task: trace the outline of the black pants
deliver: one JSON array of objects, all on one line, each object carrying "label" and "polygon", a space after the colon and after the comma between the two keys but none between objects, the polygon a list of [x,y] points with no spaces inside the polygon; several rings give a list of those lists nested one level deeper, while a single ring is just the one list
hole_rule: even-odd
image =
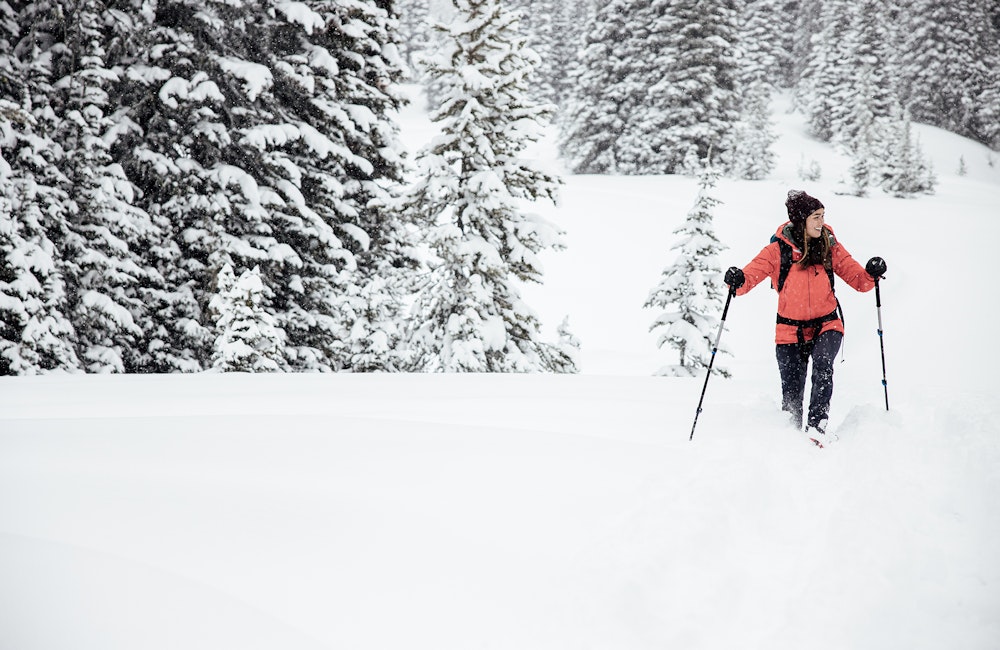
[{"label": "black pants", "polygon": [[811,391],[807,422],[808,426],[825,426],[833,392],[833,364],[842,342],[843,336],[840,332],[828,331],[821,334],[812,341],[812,348],[808,356],[804,357],[798,343],[776,345],[776,355],[781,379],[783,399],[781,408],[790,414],[793,425],[801,429],[802,425],[804,393],[809,361],[812,358]]}]

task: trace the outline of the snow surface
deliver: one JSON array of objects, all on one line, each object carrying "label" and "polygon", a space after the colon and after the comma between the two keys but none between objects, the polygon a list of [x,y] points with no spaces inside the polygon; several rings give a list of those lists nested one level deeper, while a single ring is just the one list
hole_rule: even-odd
[{"label": "snow surface", "polygon": [[[650,374],[672,358],[647,330],[656,314],[641,305],[669,261],[673,235],[697,196],[695,179],[672,177],[567,177],[560,208],[536,208],[567,231],[568,250],[544,255],[546,283],[524,291],[552,334],[565,315],[582,346],[582,375],[331,375],[55,376],[0,379],[0,650],[319,649],[660,649],[664,648],[989,649],[1000,647],[1000,457],[994,244],[1000,234],[1000,171],[985,148],[937,130],[917,128],[939,176],[937,195],[910,200],[838,196],[833,191],[848,162],[804,134],[802,120],[778,103],[779,166],[766,182],[721,181],[715,213],[724,266],[746,264],[783,219],[783,195],[794,186],[821,198],[841,241],[861,261],[878,254],[888,261],[882,305],[890,412],[885,411],[874,296],[841,287],[848,332],[830,419],[840,441],[820,451],[783,425],[772,343],[775,296],[765,285],[732,303],[724,336],[733,380],[711,379],[693,442],[687,441],[703,379],[655,378]],[[412,150],[433,133],[416,104],[403,113],[404,133]],[[803,155],[823,167],[822,180],[803,184],[795,175]],[[533,151],[553,166],[551,136]],[[960,155],[970,171],[957,177]]]}]

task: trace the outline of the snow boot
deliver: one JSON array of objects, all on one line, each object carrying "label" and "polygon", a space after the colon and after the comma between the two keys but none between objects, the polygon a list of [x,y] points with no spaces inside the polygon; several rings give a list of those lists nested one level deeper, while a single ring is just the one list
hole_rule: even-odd
[{"label": "snow boot", "polygon": [[814,424],[810,424],[806,429],[806,434],[813,443],[822,448],[838,438],[834,435],[827,435],[826,430],[828,420],[824,419],[819,422]]}]

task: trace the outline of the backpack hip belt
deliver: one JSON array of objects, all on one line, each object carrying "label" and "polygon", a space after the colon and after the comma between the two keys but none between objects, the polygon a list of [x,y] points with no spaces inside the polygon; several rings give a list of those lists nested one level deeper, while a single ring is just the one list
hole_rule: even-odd
[{"label": "backpack hip belt", "polygon": [[809,329],[817,330],[821,328],[824,323],[843,318],[838,300],[837,309],[826,315],[818,318],[807,320],[800,320],[790,319],[777,314],[776,320],[777,324],[782,324],[796,327],[797,343],[801,357],[807,360],[811,354],[815,339],[815,337],[809,341],[805,341],[804,330]]}]

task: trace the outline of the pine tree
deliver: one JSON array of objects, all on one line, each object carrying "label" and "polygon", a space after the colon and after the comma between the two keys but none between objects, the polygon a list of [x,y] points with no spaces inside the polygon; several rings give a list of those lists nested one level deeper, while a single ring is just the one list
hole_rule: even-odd
[{"label": "pine tree", "polygon": [[65,314],[65,284],[57,266],[58,252],[44,229],[44,217],[31,190],[34,185],[30,180],[12,178],[12,169],[0,157],[0,375],[31,375],[53,370],[73,371],[80,366],[74,348],[75,332]]},{"label": "pine tree", "polygon": [[532,97],[536,100],[554,102],[556,98],[555,86],[559,77],[563,74],[563,70],[556,68],[556,58],[554,54],[559,43],[572,36],[554,31],[565,3],[561,0],[505,0],[505,8],[517,13],[519,29],[525,40],[526,46],[538,56],[538,62],[533,71],[531,87]]},{"label": "pine tree", "polygon": [[863,103],[874,119],[890,116],[893,105],[898,102],[898,74],[890,47],[895,38],[888,24],[889,7],[885,0],[864,0],[853,15],[851,27],[845,43],[848,59],[841,64],[854,72],[839,95],[848,107],[840,122],[834,125],[835,140],[850,150],[854,140],[858,137],[856,115],[851,108]]},{"label": "pine tree", "polygon": [[579,174],[617,173],[620,169],[619,160],[621,156],[619,139],[626,127],[626,122],[640,100],[627,91],[626,80],[630,73],[626,46],[629,37],[626,21],[630,7],[628,0],[611,0],[595,12],[588,21],[578,63],[569,71],[572,78],[570,94],[560,122],[560,153],[570,169]]},{"label": "pine tree", "polygon": [[[712,210],[721,202],[710,195],[719,178],[719,171],[706,161],[698,180],[698,196],[683,225],[674,231],[680,240],[670,249],[678,251],[676,259],[663,270],[659,284],[650,292],[644,307],[661,310],[649,330],[661,332],[656,345],[661,348],[667,343],[679,353],[678,363],[662,367],[656,374],[681,377],[694,376],[702,369],[708,367],[719,321],[715,315],[721,312],[725,290],[720,282],[721,270],[717,256],[724,248],[714,233]],[[726,377],[730,376],[729,370],[715,363],[712,372]],[[719,353],[726,354],[726,350],[720,348]]]},{"label": "pine tree", "polygon": [[[980,107],[977,113],[977,118],[983,142],[995,150],[1000,150],[1000,79],[995,79],[982,95]],[[998,57],[997,66],[1000,66],[1000,57]]]},{"label": "pine tree", "polygon": [[565,316],[558,329],[559,343],[559,348],[571,363],[573,368],[578,367],[581,347],[581,342],[571,330],[569,320],[569,316]]},{"label": "pine tree", "polygon": [[745,89],[741,120],[737,126],[729,166],[736,177],[748,180],[760,180],[766,178],[775,165],[775,154],[772,148],[777,139],[771,119],[769,86],[765,82],[757,81]]},{"label": "pine tree", "polygon": [[[215,290],[215,277],[225,264],[234,260],[229,251],[239,251],[238,261],[247,262],[243,255],[256,250],[252,243],[241,241],[243,222],[235,217],[228,223],[225,217],[237,210],[239,185],[231,192],[211,173],[223,164],[224,151],[232,151],[235,158],[249,160],[230,132],[231,117],[243,118],[246,110],[236,89],[237,77],[225,78],[213,56],[223,21],[217,14],[218,5],[175,3],[158,10],[142,0],[118,0],[113,64],[121,72],[112,97],[128,109],[117,116],[122,126],[112,147],[112,155],[121,162],[129,179],[139,187],[140,204],[160,230],[160,238],[149,250],[149,256],[164,279],[164,290],[151,296],[149,305],[150,369],[159,372],[202,370],[212,359],[214,326],[207,312]],[[240,23],[233,18],[229,52],[240,46]],[[268,228],[257,226],[259,242]]]},{"label": "pine tree", "polygon": [[849,37],[853,13],[849,9],[847,0],[824,0],[819,18],[821,29],[812,35],[812,43],[796,94],[796,104],[806,114],[811,134],[824,141],[832,141],[850,117],[850,100],[853,77],[858,71],[846,67],[843,63],[851,59],[851,43]]},{"label": "pine tree", "polygon": [[411,80],[420,79],[422,73],[420,61],[429,46],[429,37],[431,28],[427,0],[399,0],[397,4],[399,9],[399,28],[401,36],[400,52]]},{"label": "pine tree", "polygon": [[785,0],[745,0],[742,10],[739,14],[739,48],[740,74],[743,85],[750,85],[756,82],[763,82],[773,87],[778,87],[788,82],[784,77],[791,66],[791,46],[784,41],[785,36],[792,30],[779,28],[783,24],[792,24],[792,18],[788,16],[783,18]]},{"label": "pine tree", "polygon": [[796,102],[805,112],[813,135],[823,140],[834,142],[848,153],[852,153],[855,142],[859,137],[858,129],[865,126],[864,119],[859,123],[859,110],[870,114],[873,119],[887,118],[898,97],[896,58],[894,51],[895,34],[891,26],[892,6],[885,0],[864,0],[852,11],[847,0],[825,0],[818,16],[820,31],[812,37],[812,46],[796,92]]},{"label": "pine tree", "polygon": [[[676,171],[687,151],[693,150],[699,158],[715,157],[719,162],[726,161],[734,143],[734,129],[739,120],[736,45],[738,40],[736,6],[732,0],[701,1],[697,0],[675,0],[671,12],[659,17],[667,22],[658,26],[669,38],[658,62],[668,70],[661,81],[654,66],[649,77],[651,95],[663,98],[644,105],[640,112],[639,122],[644,126],[632,132],[645,133],[651,138],[663,133],[654,158],[657,162],[653,167],[667,173]],[[651,111],[651,106],[662,107],[662,112]]]},{"label": "pine tree", "polygon": [[400,206],[399,188],[403,185],[404,162],[398,127],[393,117],[403,103],[397,86],[403,72],[403,62],[394,54],[400,41],[398,18],[391,0],[379,0],[362,12],[355,9],[342,16],[338,23],[344,25],[338,40],[331,40],[324,46],[339,57],[338,93],[330,100],[340,98],[352,120],[335,126],[344,133],[345,144],[353,155],[371,165],[346,164],[344,172],[347,180],[344,184],[346,197],[354,207],[339,217],[338,232],[358,264],[352,280],[344,289],[344,298],[339,309],[347,334],[341,366],[355,371],[398,370],[402,367],[404,313],[412,272],[418,265],[414,230]]},{"label": "pine tree", "polygon": [[355,372],[400,371],[406,368],[407,362],[404,356],[403,341],[405,334],[403,324],[396,317],[403,297],[398,286],[394,286],[393,279],[375,276],[372,281],[363,287],[355,285],[351,288],[356,292],[342,298],[341,302],[348,318],[354,324],[345,343],[344,355],[351,359],[350,369]]},{"label": "pine tree", "polygon": [[62,150],[48,135],[54,127],[55,116],[49,105],[49,99],[57,94],[52,85],[51,57],[42,51],[43,38],[34,38],[38,23],[30,19],[30,12],[47,9],[44,2],[18,7],[22,14],[16,14],[7,2],[0,2],[0,100],[4,107],[0,125],[0,374],[34,374],[54,370],[72,371],[80,368],[75,348],[75,333],[69,318],[65,276],[61,264],[63,254],[60,248],[65,240],[69,198],[66,193],[67,179],[61,172]]},{"label": "pine tree", "polygon": [[[23,27],[19,49],[32,98],[0,104],[5,115],[21,103],[45,117],[31,138],[17,138],[17,152],[32,150],[34,170],[22,161],[12,169],[12,183],[23,175],[34,183],[27,194],[46,213],[46,228],[60,254],[59,267],[69,283],[70,309],[81,325],[80,345],[91,352],[89,370],[198,371],[211,359],[214,326],[206,312],[215,291],[215,277],[225,264],[260,269],[277,320],[288,331],[287,362],[293,369],[316,369],[397,368],[403,291],[401,277],[414,266],[412,232],[395,214],[404,161],[392,115],[402,102],[394,89],[403,69],[395,4],[390,0],[345,4],[313,0],[292,4],[267,0],[224,2],[129,0],[41,0],[17,5],[21,15],[5,10],[6,26]],[[378,310],[358,309],[378,290]],[[366,340],[384,353],[379,359]]]},{"label": "pine tree", "polygon": [[[1000,34],[990,19],[992,5],[986,0],[963,0],[948,3],[931,0],[907,3],[896,0],[864,0],[856,4],[843,0],[826,0],[814,3],[798,2],[794,60],[803,61],[797,74],[796,105],[806,113],[813,135],[848,147],[856,134],[852,132],[852,110],[858,100],[866,101],[877,120],[890,114],[892,103],[901,99],[915,120],[934,125],[992,144],[1000,132],[996,118],[1000,111]],[[868,78],[870,96],[860,91],[859,80]]]},{"label": "pine tree", "polygon": [[789,82],[784,87],[795,89],[797,93],[806,76],[806,70],[810,62],[814,47],[821,42],[815,36],[822,31],[823,22],[820,16],[826,1],[817,2],[806,0],[791,0],[783,4],[787,12],[778,16],[779,24],[785,33],[783,39],[786,51],[790,53],[791,63],[784,78]]},{"label": "pine tree", "polygon": [[156,270],[148,268],[141,254],[158,235],[148,215],[133,204],[136,193],[120,165],[112,161],[106,137],[114,125],[107,112],[109,102],[107,89],[112,73],[106,68],[103,30],[104,6],[97,0],[82,0],[57,9],[57,13],[46,17],[45,27],[58,29],[63,19],[68,27],[64,51],[53,48],[55,73],[61,79],[56,88],[62,92],[56,105],[62,109],[55,136],[66,153],[64,168],[73,200],[64,251],[71,299],[71,312],[80,358],[88,372],[134,372],[149,365],[143,353],[145,346],[146,303],[139,289],[163,284]]},{"label": "pine tree", "polygon": [[883,160],[881,175],[881,188],[894,196],[902,198],[921,193],[933,193],[935,182],[934,172],[924,157],[919,144],[913,136],[911,122],[908,115],[903,115],[901,109],[897,106],[893,117],[886,121]]},{"label": "pine tree", "polygon": [[934,0],[920,0],[912,4],[910,26],[903,47],[904,103],[914,120],[944,128],[989,143],[995,136],[996,122],[991,119],[999,110],[996,105],[998,87],[1000,83],[1000,36],[990,20],[991,3],[986,0],[956,0],[949,2]]},{"label": "pine tree", "polygon": [[284,335],[271,314],[264,307],[266,290],[261,280],[258,266],[243,272],[239,278],[235,277],[232,267],[227,264],[219,271],[218,288],[210,306],[216,317],[217,336],[215,340],[212,367],[223,372],[275,372],[285,369]]},{"label": "pine tree", "polygon": [[734,126],[738,119],[735,71],[737,33],[735,3],[729,0],[652,2],[648,0],[623,0],[610,3],[595,16],[600,28],[592,33],[583,57],[580,88],[569,113],[577,115],[564,131],[564,149],[574,170],[583,173],[675,173],[681,170],[690,149],[700,158],[707,156],[711,146],[721,160],[732,147]]},{"label": "pine tree", "polygon": [[995,16],[1000,16],[1000,10],[995,3],[986,2],[986,8],[993,13],[992,23],[980,25],[979,34],[980,38],[979,47],[981,63],[973,69],[973,76],[968,82],[971,98],[968,131],[973,137],[996,150],[1000,150],[1000,27]]},{"label": "pine tree", "polygon": [[566,372],[574,370],[571,360],[556,346],[540,341],[538,318],[520,297],[518,282],[541,282],[538,253],[561,247],[561,233],[538,216],[523,213],[522,201],[555,200],[559,181],[518,156],[527,144],[535,140],[549,109],[530,100],[527,78],[537,60],[517,33],[516,19],[495,0],[455,0],[458,17],[449,27],[439,26],[447,35],[448,48],[431,64],[430,71],[446,90],[441,107],[431,117],[440,126],[441,136],[419,154],[420,180],[413,186],[407,206],[425,224],[427,245],[436,257],[415,301],[411,339],[413,369],[425,371],[523,372],[545,370]]},{"label": "pine tree", "polygon": [[551,55],[548,61],[543,60],[543,66],[541,74],[547,77],[552,94],[548,99],[557,106],[557,120],[564,114],[568,107],[573,90],[573,79],[579,62],[578,57],[584,45],[585,29],[592,19],[593,12],[587,3],[567,0],[557,3],[551,26]]},{"label": "pine tree", "polygon": [[[112,159],[119,163],[136,190],[134,205],[146,213],[154,226],[144,245],[144,261],[161,281],[140,288],[146,311],[142,372],[198,372],[211,361],[213,325],[205,314],[212,291],[214,274],[207,265],[208,251],[219,247],[197,245],[205,241],[207,213],[227,203],[209,183],[202,162],[214,158],[213,147],[225,146],[223,110],[217,110],[221,93],[205,71],[195,72],[209,57],[208,47],[193,47],[194,35],[185,34],[184,24],[190,15],[183,3],[158,6],[155,0],[105,0],[104,20],[107,65],[118,80],[108,88],[111,121],[117,126],[108,137]],[[210,4],[200,12],[204,35],[219,23]],[[185,78],[197,79],[192,86]]]},{"label": "pine tree", "polygon": [[822,169],[818,162],[814,159],[807,160],[804,155],[800,155],[800,160],[797,166],[797,175],[801,180],[813,182],[820,180],[822,177]]},{"label": "pine tree", "polygon": [[[211,356],[211,324],[204,316],[215,290],[214,278],[224,265],[259,269],[278,325],[286,332],[286,365],[295,370],[350,370],[360,342],[351,341],[357,298],[386,273],[401,272],[410,263],[411,237],[394,213],[394,188],[402,181],[402,149],[391,115],[401,102],[393,87],[402,74],[397,19],[391,0],[346,4],[311,0],[293,5],[259,0],[231,4],[181,0],[152,13],[122,0],[143,35],[145,47],[121,47],[119,101],[130,108],[115,148],[131,178],[141,189],[144,209],[169,232],[156,249],[170,292],[162,293],[155,308],[163,364],[182,364]],[[396,329],[402,304],[382,306],[384,322],[365,321],[365,327]],[[366,367],[371,367],[371,353],[363,351]]]},{"label": "pine tree", "polygon": [[854,138],[850,146],[852,163],[849,169],[852,184],[850,192],[856,196],[863,197],[867,195],[868,189],[872,184],[879,165],[881,149],[879,145],[880,138],[877,132],[875,119],[866,102],[860,102],[855,108],[853,119],[854,131]]}]

